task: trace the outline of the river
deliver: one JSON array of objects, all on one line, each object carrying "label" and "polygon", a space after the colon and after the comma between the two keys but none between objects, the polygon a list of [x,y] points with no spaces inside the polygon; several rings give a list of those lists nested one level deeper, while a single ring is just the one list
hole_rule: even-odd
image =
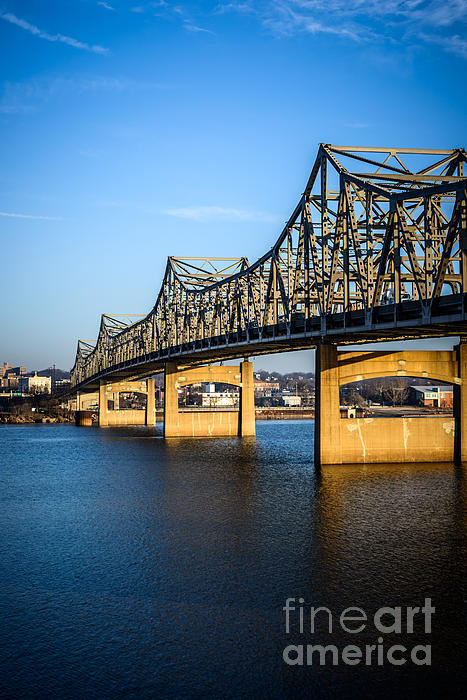
[{"label": "river", "polygon": [[[1,530],[1,606],[2,616],[0,693],[7,698],[360,698],[463,697],[465,652],[466,473],[452,464],[327,467],[317,471],[313,464],[313,421],[259,421],[256,439],[165,440],[147,428],[103,429],[58,425],[0,426]],[[334,645],[340,654],[335,666],[332,649],[323,665],[307,662],[306,645]],[[341,652],[346,645],[357,645],[357,663],[345,664]],[[407,607],[428,606],[413,617],[413,632],[407,631]],[[340,614],[348,606],[361,611],[346,614],[360,619],[340,625]],[[384,606],[402,609],[379,617],[383,632],[375,625],[375,615]],[[402,645],[391,658],[406,661],[397,665],[387,660],[387,648]],[[413,663],[410,651],[419,644],[416,659],[427,661],[429,645],[432,663]],[[368,662],[364,661],[366,645],[378,645]],[[401,618],[401,631],[389,626]],[[311,633],[312,607],[315,611],[315,627]],[[300,645],[306,656],[300,666]],[[300,632],[300,607],[305,621]]]}]

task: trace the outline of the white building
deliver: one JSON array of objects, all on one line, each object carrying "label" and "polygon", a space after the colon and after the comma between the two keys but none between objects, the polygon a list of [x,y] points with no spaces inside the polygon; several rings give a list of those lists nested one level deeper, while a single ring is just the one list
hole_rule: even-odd
[{"label": "white building", "polygon": [[220,391],[216,391],[216,387],[215,383],[207,383],[205,391],[201,393],[202,405],[204,407],[229,407],[234,408],[238,407],[239,401],[239,391],[238,387],[231,386],[227,389]]},{"label": "white building", "polygon": [[292,395],[283,395],[282,398],[282,402],[284,406],[291,407],[296,407],[301,406],[301,398],[300,396]]},{"label": "white building", "polygon": [[20,376],[18,379],[18,389],[21,394],[46,393],[51,394],[51,386],[52,382],[51,377],[41,377],[37,376],[37,372],[35,372],[34,376]]}]

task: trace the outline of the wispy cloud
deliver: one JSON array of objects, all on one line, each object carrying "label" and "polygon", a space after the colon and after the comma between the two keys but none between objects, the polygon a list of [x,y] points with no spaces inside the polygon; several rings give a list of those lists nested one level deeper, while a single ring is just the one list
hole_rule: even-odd
[{"label": "wispy cloud", "polygon": [[70,78],[55,77],[48,80],[33,80],[16,83],[8,82],[4,83],[2,93],[0,97],[0,114],[10,115],[26,113],[35,111],[40,105],[57,96],[72,92],[76,94],[92,91],[97,93],[163,89],[171,86],[165,84],[134,80],[123,77],[93,76],[78,76]]},{"label": "wispy cloud", "polygon": [[[256,4],[264,15],[269,7],[271,14],[280,11],[289,11],[299,13],[303,16],[334,16],[334,21],[339,21],[346,17],[389,18],[407,19],[421,21],[425,24],[448,26],[459,21],[464,21],[467,16],[467,3],[463,0],[320,0],[273,0],[269,2],[261,0]],[[234,10],[242,7],[242,3],[229,3],[225,6]]]},{"label": "wispy cloud", "polygon": [[364,40],[369,33],[369,29],[354,22],[346,21],[337,21],[326,11],[317,12],[302,3],[295,0],[280,0],[264,7],[265,11],[261,15],[262,24],[275,34],[289,36],[300,34],[327,34],[340,36],[357,41]]},{"label": "wispy cloud", "polygon": [[19,95],[9,90],[8,83],[4,90],[4,94],[0,99],[0,114],[9,115],[30,113],[36,111],[33,105],[23,101]]},{"label": "wispy cloud", "polygon": [[192,13],[187,11],[185,7],[177,4],[170,3],[165,0],[153,0],[153,1],[133,6],[129,8],[131,12],[139,14],[151,15],[158,18],[181,22],[183,28],[187,31],[194,33],[202,33],[215,35],[215,32],[202,26],[196,21],[194,21],[191,15]]},{"label": "wispy cloud", "polygon": [[[293,36],[301,34],[327,34],[349,40],[363,42],[400,41],[422,43],[436,43],[446,51],[467,59],[465,32],[467,20],[467,0],[275,0],[237,1],[227,0],[216,7],[215,14],[231,12],[254,14],[264,27],[278,36]],[[456,27],[456,34],[446,35],[450,27]]]},{"label": "wispy cloud", "polygon": [[245,2],[226,2],[224,3],[220,3],[215,9],[215,13],[220,14],[231,12],[235,12],[242,13],[251,14],[256,12],[255,8],[249,3]]},{"label": "wispy cloud", "polygon": [[150,2],[146,2],[143,4],[133,6],[129,8],[131,12],[140,14],[150,12],[155,9],[166,9],[171,12],[181,12],[181,8],[178,6],[169,5],[169,3],[164,0],[153,0]]},{"label": "wispy cloud", "polygon": [[269,222],[276,223],[280,217],[264,212],[214,206],[195,206],[193,207],[185,207],[165,210],[163,213],[170,216],[202,222],[218,221],[223,220]]},{"label": "wispy cloud", "polygon": [[24,219],[40,220],[55,221],[63,220],[63,217],[54,217],[48,216],[34,215],[15,213],[6,212],[0,211],[0,216],[15,218]]},{"label": "wispy cloud", "polygon": [[422,39],[427,42],[436,44],[442,47],[446,51],[454,54],[464,59],[467,59],[467,40],[459,35],[441,36],[425,34],[420,34]]},{"label": "wispy cloud", "polygon": [[213,35],[215,35],[216,34],[212,31],[208,29],[195,25],[189,21],[185,20],[183,25],[186,30],[195,33],[205,33]]},{"label": "wispy cloud", "polygon": [[60,34],[53,35],[22,19],[17,17],[13,14],[0,11],[0,18],[27,31],[33,35],[50,42],[57,42],[66,44],[75,48],[101,54],[108,53],[108,49],[99,45],[91,45],[85,42],[80,41],[72,37]]},{"label": "wispy cloud", "polygon": [[103,7],[108,10],[113,11],[115,11],[115,8],[106,2],[102,1],[97,2],[98,5]]}]

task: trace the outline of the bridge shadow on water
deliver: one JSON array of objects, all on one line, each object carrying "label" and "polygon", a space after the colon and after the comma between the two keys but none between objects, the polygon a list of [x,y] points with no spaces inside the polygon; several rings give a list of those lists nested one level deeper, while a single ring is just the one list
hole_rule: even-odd
[{"label": "bridge shadow on water", "polygon": [[[6,671],[0,683],[5,697],[282,698],[444,697],[462,696],[463,602],[462,593],[467,489],[464,470],[451,464],[370,465],[313,467],[313,421],[269,421],[257,423],[257,438],[162,440],[159,429],[129,428],[88,429],[71,426],[4,426],[5,488],[2,595],[7,632],[0,643]],[[384,633],[384,646],[432,644],[432,666],[378,664],[352,666],[343,664],[288,666],[281,657],[289,644],[376,645],[379,634],[370,620],[381,606],[422,606],[428,597],[435,608],[432,633],[425,633],[422,617],[416,618],[414,632]],[[333,614],[334,630],[329,634],[326,618],[318,618],[314,634],[299,627],[299,597],[309,622],[309,606],[326,606]],[[350,606],[359,606],[368,615],[367,629],[351,635],[339,627],[340,612]],[[296,598],[287,635],[283,608],[287,598]]]}]

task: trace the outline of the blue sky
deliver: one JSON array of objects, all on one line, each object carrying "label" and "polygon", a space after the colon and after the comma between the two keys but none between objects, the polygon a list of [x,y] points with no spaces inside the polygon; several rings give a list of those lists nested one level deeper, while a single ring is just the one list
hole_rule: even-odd
[{"label": "blue sky", "polygon": [[[284,0],[232,2],[105,1],[85,0],[0,0],[0,120],[2,151],[0,175],[0,227],[3,256],[0,290],[2,298],[0,360],[41,368],[52,363],[67,369],[73,364],[77,338],[95,339],[101,313],[146,313],[154,303],[168,255],[246,256],[252,261],[271,247],[301,194],[320,141],[351,145],[389,145],[430,147],[466,145],[467,2],[463,0]],[[256,367],[309,370],[311,353],[257,360]]]}]

